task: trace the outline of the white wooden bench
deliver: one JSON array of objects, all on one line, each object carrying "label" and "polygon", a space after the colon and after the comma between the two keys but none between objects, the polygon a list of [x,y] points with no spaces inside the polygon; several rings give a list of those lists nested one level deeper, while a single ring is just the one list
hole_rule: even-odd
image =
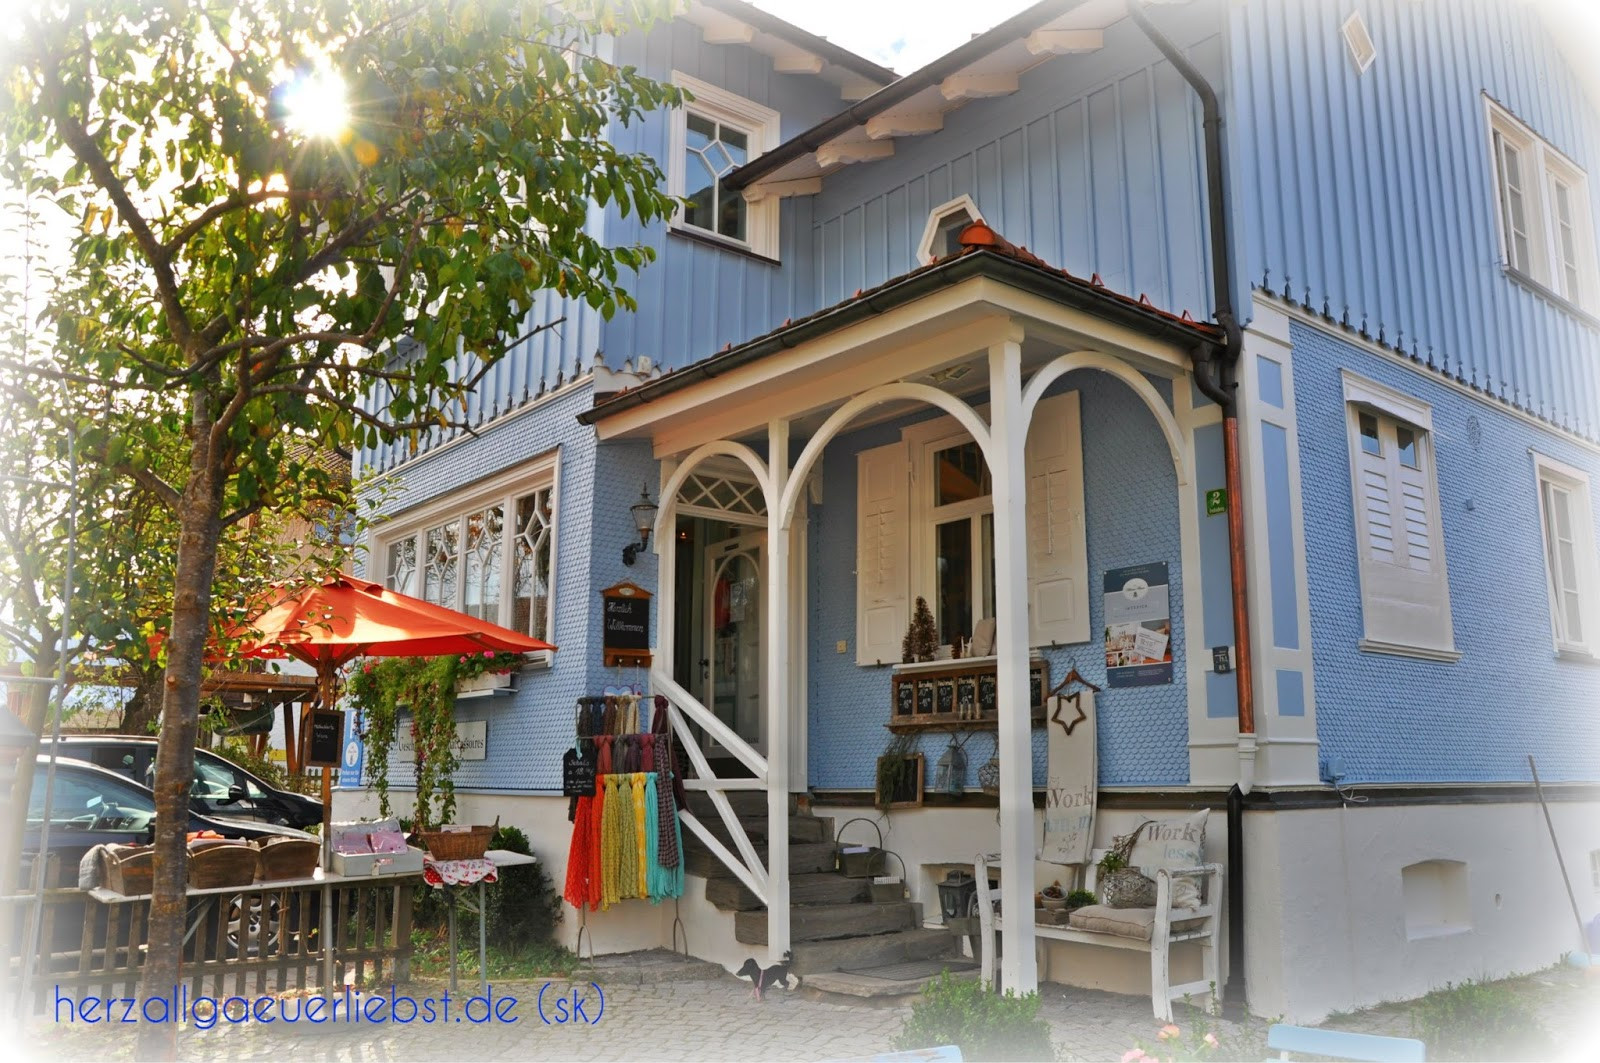
[{"label": "white wooden bench", "polygon": [[[1034,933],[1037,940],[1068,942],[1149,953],[1150,958],[1153,1014],[1170,1023],[1172,1001],[1186,998],[1198,1004],[1202,997],[1212,1004],[1218,981],[1218,952],[1223,894],[1223,871],[1220,864],[1210,864],[1155,873],[1157,896],[1154,909],[1123,909],[1132,925],[1149,917],[1148,935],[1136,934],[1132,926],[1125,932],[1114,933],[1062,925],[1034,924]],[[998,854],[979,855],[974,863],[980,924],[981,977],[986,986],[995,986],[997,934],[1005,930],[1006,918],[998,909],[988,882],[990,861],[998,865]],[[1202,973],[1200,981],[1172,984],[1170,976],[1170,954],[1173,943],[1199,941],[1202,952]],[[1170,909],[1173,875],[1190,875],[1200,882],[1202,902],[1198,908]],[[1096,851],[1088,868],[1086,888],[1094,890],[1094,877],[1102,851]]]}]

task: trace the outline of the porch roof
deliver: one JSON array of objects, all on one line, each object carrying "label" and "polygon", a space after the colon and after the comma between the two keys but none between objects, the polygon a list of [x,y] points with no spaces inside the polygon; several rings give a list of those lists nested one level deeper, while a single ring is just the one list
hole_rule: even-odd
[{"label": "porch roof", "polygon": [[1186,349],[1217,347],[1224,341],[1221,327],[1196,320],[1186,311],[1175,313],[1156,307],[1146,296],[1132,297],[1107,288],[1096,273],[1087,280],[1050,265],[1024,248],[1011,243],[983,222],[974,222],[960,233],[960,251],[894,278],[809,315],[783,322],[778,328],[637,386],[609,395],[578,415],[579,422],[591,425],[812,340],[822,337],[962,282],[983,277],[1135,330],[1149,338]]}]

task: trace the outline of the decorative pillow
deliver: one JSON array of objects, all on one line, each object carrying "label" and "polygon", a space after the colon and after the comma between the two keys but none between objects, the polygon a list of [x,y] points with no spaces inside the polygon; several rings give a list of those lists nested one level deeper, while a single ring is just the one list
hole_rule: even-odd
[{"label": "decorative pillow", "polygon": [[[1145,825],[1132,850],[1129,863],[1153,878],[1157,869],[1173,870],[1198,866],[1204,862],[1203,852],[1206,826],[1210,810],[1204,809],[1187,816],[1153,821]],[[1172,907],[1194,908],[1201,903],[1199,883],[1187,875],[1173,878]]]}]

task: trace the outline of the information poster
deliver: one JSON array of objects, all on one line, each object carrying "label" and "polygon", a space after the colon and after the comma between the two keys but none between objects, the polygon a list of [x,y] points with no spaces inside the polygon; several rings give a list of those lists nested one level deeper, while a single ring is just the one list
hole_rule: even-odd
[{"label": "information poster", "polygon": [[1173,676],[1168,563],[1158,562],[1106,571],[1104,579],[1105,647],[1108,684],[1112,687],[1128,687],[1171,683]]}]

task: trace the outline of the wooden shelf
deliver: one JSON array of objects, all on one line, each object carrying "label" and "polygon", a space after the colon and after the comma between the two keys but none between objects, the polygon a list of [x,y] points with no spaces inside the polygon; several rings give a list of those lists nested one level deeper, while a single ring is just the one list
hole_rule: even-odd
[{"label": "wooden shelf", "polygon": [[[883,726],[894,733],[949,732],[968,731],[993,731],[997,729],[997,718],[963,719],[935,714],[931,716],[892,719]],[[1036,706],[1030,716],[1030,727],[1042,727],[1046,721],[1046,714]]]},{"label": "wooden shelf", "polygon": [[[893,733],[918,733],[926,731],[971,731],[996,729],[998,720],[996,661],[993,657],[931,662],[898,666],[891,678],[891,712],[886,727]],[[1029,714],[1032,725],[1043,725],[1045,715],[1044,694],[1050,687],[1048,662],[1036,658],[1029,663],[1030,695],[1034,704]]]}]

